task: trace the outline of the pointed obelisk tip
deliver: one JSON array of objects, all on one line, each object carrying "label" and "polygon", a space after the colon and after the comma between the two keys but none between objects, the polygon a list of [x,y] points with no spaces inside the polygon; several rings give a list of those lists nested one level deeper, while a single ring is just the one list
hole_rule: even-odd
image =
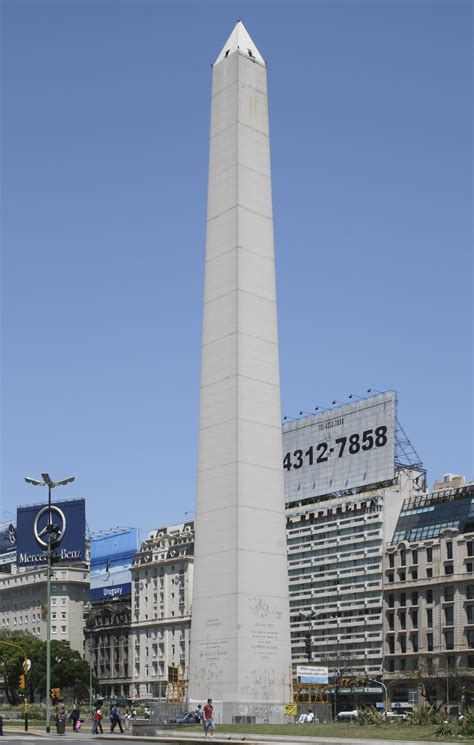
[{"label": "pointed obelisk tip", "polygon": [[251,38],[242,21],[239,19],[236,23],[227,41],[215,62],[214,66],[218,64],[235,52],[239,51],[261,64],[266,65],[265,61]]}]

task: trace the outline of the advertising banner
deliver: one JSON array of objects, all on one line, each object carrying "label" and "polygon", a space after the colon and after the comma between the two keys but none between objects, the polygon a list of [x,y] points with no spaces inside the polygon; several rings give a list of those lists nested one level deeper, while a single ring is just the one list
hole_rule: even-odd
[{"label": "advertising banner", "polygon": [[16,526],[15,522],[7,522],[3,523],[0,523],[0,565],[15,563],[16,557]]},{"label": "advertising banner", "polygon": [[395,412],[396,400],[394,392],[389,392],[283,425],[283,462],[285,486],[285,501],[289,502],[350,489],[393,479],[395,454]]},{"label": "advertising banner", "polygon": [[90,592],[91,600],[107,600],[131,596],[131,574],[130,569],[135,555],[138,550],[138,528],[117,528],[102,534],[97,534],[91,538],[90,559],[90,584],[91,588]]},{"label": "advertising banner", "polygon": [[297,676],[298,682],[303,683],[328,684],[328,667],[321,667],[311,666],[297,666]]},{"label": "advertising banner", "polygon": [[[85,561],[85,499],[55,502],[51,506],[51,523],[53,527],[52,538],[52,556],[54,563],[72,564]],[[18,566],[28,566],[43,565],[47,563],[48,519],[48,505],[41,504],[17,508],[17,540],[16,553]]]}]

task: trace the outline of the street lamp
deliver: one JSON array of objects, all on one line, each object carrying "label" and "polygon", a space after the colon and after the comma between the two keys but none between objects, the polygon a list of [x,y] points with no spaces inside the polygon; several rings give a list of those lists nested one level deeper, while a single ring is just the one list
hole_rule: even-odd
[{"label": "street lamp", "polygon": [[48,514],[46,530],[47,536],[47,615],[46,619],[47,625],[46,656],[46,732],[50,733],[50,699],[51,677],[51,574],[51,557],[52,549],[58,542],[57,528],[52,522],[51,499],[51,490],[56,487],[66,485],[73,482],[76,478],[73,476],[54,483],[48,473],[42,473],[42,480],[38,480],[30,477],[25,477],[26,482],[35,486],[48,486]]},{"label": "street lamp", "polygon": [[308,616],[300,612],[300,617],[305,621],[307,621],[308,625],[307,630],[305,634],[305,649],[308,663],[312,663],[312,653],[311,626],[311,622],[317,615],[312,609],[311,612]]}]

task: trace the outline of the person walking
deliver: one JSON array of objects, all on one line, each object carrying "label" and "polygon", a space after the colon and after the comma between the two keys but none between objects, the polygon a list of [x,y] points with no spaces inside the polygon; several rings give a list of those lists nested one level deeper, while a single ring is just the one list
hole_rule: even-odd
[{"label": "person walking", "polygon": [[203,708],[203,723],[205,739],[206,740],[208,739],[208,735],[210,732],[210,739],[213,739],[213,734],[215,729],[215,725],[213,716],[213,712],[212,699],[208,698],[207,702]]},{"label": "person walking", "polygon": [[72,722],[72,728],[73,732],[78,732],[80,727],[80,724],[78,728],[78,723],[80,720],[80,711],[77,706],[78,705],[75,705],[69,716]]},{"label": "person walking", "polygon": [[96,707],[96,708],[92,730],[92,734],[96,734],[100,733],[103,734],[102,722],[102,718],[103,718],[101,710],[99,706]]},{"label": "person walking", "polygon": [[118,708],[116,704],[111,707],[109,716],[111,723],[111,727],[110,731],[113,733],[117,724],[118,724],[121,733],[125,732],[124,731],[122,725],[120,714]]}]

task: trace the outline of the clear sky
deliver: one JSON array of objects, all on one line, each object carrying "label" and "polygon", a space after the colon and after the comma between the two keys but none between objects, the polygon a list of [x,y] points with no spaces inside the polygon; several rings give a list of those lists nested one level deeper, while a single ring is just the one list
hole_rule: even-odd
[{"label": "clear sky", "polygon": [[398,391],[400,420],[427,467],[430,483],[447,471],[473,477],[471,191],[471,51],[472,5],[468,1],[292,2],[202,2],[2,0],[2,271],[2,491],[0,519],[8,519],[18,505],[39,501],[47,494],[24,483],[23,475],[76,476],[76,483],[56,491],[54,497],[86,497],[88,524],[94,530],[120,525],[149,529],[181,520],[194,509],[211,68],[237,19],[241,18],[268,64],[283,415],[290,415],[373,389]]}]

